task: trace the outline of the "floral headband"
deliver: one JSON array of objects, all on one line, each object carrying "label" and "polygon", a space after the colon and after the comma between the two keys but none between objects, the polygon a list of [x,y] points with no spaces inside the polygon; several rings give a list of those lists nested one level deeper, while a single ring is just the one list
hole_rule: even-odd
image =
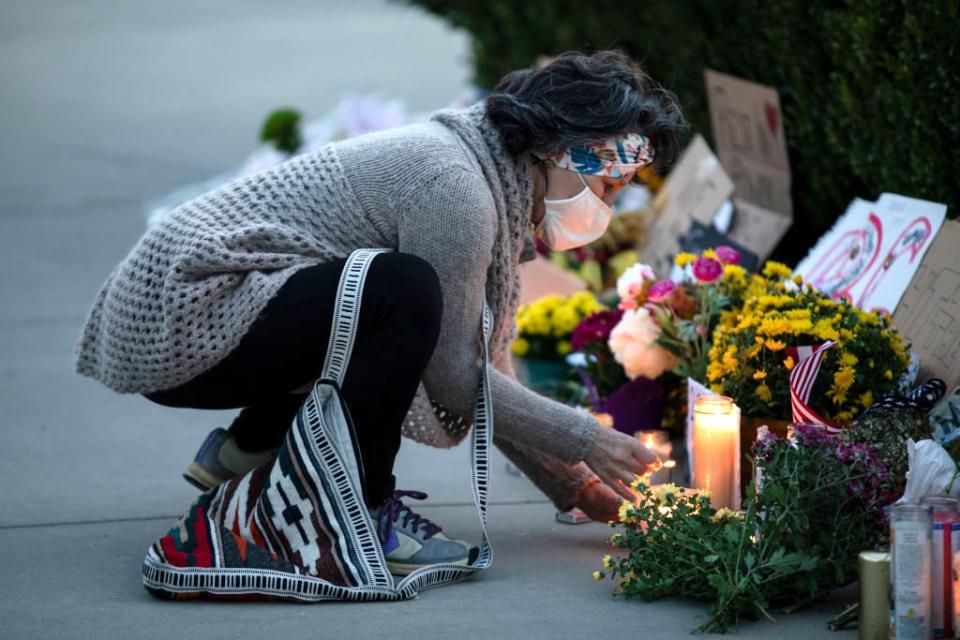
[{"label": "floral headband", "polygon": [[649,138],[641,134],[631,133],[622,138],[608,140],[604,142],[572,147],[561,152],[549,154],[534,154],[542,159],[550,160],[558,167],[589,175],[603,175],[615,178],[620,178],[648,165],[653,161],[654,153]]}]

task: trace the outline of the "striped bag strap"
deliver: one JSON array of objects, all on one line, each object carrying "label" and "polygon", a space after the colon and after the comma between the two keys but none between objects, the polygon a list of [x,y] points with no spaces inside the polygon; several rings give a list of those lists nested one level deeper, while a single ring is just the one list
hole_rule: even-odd
[{"label": "striped bag strap", "polygon": [[[488,538],[487,525],[487,509],[490,466],[489,461],[494,421],[489,374],[489,343],[494,317],[484,296],[481,323],[481,382],[474,408],[470,460],[473,498],[481,525],[481,535],[478,557],[469,566],[440,563],[421,568],[412,572],[395,586],[395,593],[404,598],[413,597],[422,590],[461,579],[479,570],[492,566],[493,554]],[[356,335],[363,288],[370,265],[377,254],[391,251],[387,249],[360,249],[353,252],[348,259],[342,273],[334,310],[334,319],[320,380],[329,379],[340,385],[346,372]],[[382,560],[372,556],[369,560],[373,566],[382,566]],[[380,592],[377,586],[369,585],[370,592]],[[350,532],[356,544],[356,532]]]},{"label": "striped bag strap", "polygon": [[381,253],[389,252],[389,249],[359,249],[352,252],[346,262],[340,277],[333,315],[333,320],[325,358],[320,378],[334,381],[337,385],[341,387],[355,342],[364,285],[370,267],[374,258]]},{"label": "striped bag strap", "polygon": [[487,516],[490,447],[492,442],[494,422],[489,374],[489,341],[493,323],[492,313],[484,296],[482,316],[481,369],[481,383],[474,409],[474,421],[471,438],[471,475],[473,496],[481,527],[481,535],[478,557],[470,565],[459,565],[440,563],[417,569],[397,584],[396,590],[402,597],[411,598],[424,589],[458,580],[491,566],[493,561],[493,552],[488,539]]}]

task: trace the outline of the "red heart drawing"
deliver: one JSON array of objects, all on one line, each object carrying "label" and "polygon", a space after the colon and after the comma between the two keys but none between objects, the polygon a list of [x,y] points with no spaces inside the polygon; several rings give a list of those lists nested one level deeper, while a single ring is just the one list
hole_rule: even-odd
[{"label": "red heart drawing", "polygon": [[768,127],[772,136],[776,137],[778,126],[778,111],[775,105],[769,103],[765,103],[765,111]]}]

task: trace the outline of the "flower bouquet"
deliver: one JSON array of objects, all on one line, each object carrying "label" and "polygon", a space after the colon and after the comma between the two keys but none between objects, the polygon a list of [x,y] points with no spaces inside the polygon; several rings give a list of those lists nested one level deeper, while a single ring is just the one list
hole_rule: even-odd
[{"label": "flower bouquet", "polygon": [[574,330],[585,317],[606,309],[591,292],[582,291],[569,296],[549,295],[519,308],[517,318],[517,336],[512,344],[512,353],[521,359],[527,384],[532,388],[551,395],[555,395],[563,381],[568,377],[569,367],[564,359],[572,351],[571,336]]},{"label": "flower bouquet", "polygon": [[[671,280],[659,280],[651,267],[638,263],[629,267],[617,280],[618,308],[586,318],[574,332],[574,349],[586,356],[584,377],[594,409],[610,413],[621,430],[632,433],[636,429],[660,426],[675,427],[675,419],[664,425],[663,414],[670,397],[679,405],[683,404],[682,389],[688,376],[700,379],[705,375],[710,332],[728,301],[719,284],[730,268],[738,278],[743,270],[736,266],[740,254],[728,247],[720,247],[699,257],[684,253],[678,257],[678,264],[689,269],[689,277],[678,283]],[[669,415],[677,418],[681,412],[670,410]]]},{"label": "flower bouquet", "polygon": [[719,287],[730,302],[730,307],[720,313],[708,354],[706,377],[713,391],[734,398],[745,414],[788,420],[791,416],[790,373],[804,351],[832,340],[837,346],[825,352],[809,402],[810,408],[825,419],[839,426],[847,424],[877,399],[895,391],[909,364],[909,356],[900,335],[885,316],[856,309],[847,301],[833,301],[792,275],[790,268],[775,262],[767,262],[760,275],[732,274]]}]

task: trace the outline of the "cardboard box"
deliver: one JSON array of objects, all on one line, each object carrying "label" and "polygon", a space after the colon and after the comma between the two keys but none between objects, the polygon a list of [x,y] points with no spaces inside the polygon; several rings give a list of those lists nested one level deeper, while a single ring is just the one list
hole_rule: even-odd
[{"label": "cardboard box", "polygon": [[911,350],[921,356],[920,381],[932,377],[942,378],[947,384],[948,391],[960,385],[960,221],[945,220],[914,275],[893,316],[893,323],[912,345]]}]

